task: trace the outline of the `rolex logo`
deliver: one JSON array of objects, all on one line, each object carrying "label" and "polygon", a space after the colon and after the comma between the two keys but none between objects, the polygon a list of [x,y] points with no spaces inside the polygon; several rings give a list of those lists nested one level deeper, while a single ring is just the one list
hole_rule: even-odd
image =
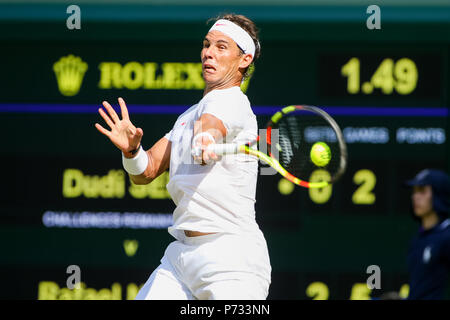
[{"label": "rolex logo", "polygon": [[58,85],[59,90],[63,96],[72,96],[76,95],[79,91],[83,80],[84,75],[88,68],[87,63],[83,62],[81,58],[73,55],[67,55],[69,56],[62,57],[53,65],[53,69],[55,73]]}]

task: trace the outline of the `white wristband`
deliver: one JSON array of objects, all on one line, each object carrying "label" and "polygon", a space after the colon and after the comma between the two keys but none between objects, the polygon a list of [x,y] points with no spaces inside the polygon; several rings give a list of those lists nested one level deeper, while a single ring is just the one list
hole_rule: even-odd
[{"label": "white wristband", "polygon": [[148,156],[147,154],[143,149],[141,145],[135,157],[131,158],[126,158],[122,152],[122,160],[124,168],[127,172],[133,175],[139,175],[143,173],[146,169],[148,164]]}]

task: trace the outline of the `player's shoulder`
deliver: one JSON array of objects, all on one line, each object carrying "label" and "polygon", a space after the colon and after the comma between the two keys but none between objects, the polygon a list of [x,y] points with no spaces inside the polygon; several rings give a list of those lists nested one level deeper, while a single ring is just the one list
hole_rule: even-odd
[{"label": "player's shoulder", "polygon": [[238,114],[243,114],[241,113],[249,114],[253,114],[250,102],[246,95],[241,91],[240,87],[236,86],[234,87],[225,89],[217,90],[212,91],[205,100],[205,105],[211,106],[224,107],[231,112]]},{"label": "player's shoulder", "polygon": [[247,97],[238,86],[235,86],[230,88],[224,89],[220,89],[211,91],[207,96],[206,102],[209,103],[218,101],[223,102],[228,101],[226,102],[232,101],[236,103],[249,104],[249,101]]},{"label": "player's shoulder", "polygon": [[181,114],[178,116],[178,120],[182,119],[188,116],[193,113],[197,109],[198,105],[199,104],[194,104],[196,105],[193,105],[186,110]]}]

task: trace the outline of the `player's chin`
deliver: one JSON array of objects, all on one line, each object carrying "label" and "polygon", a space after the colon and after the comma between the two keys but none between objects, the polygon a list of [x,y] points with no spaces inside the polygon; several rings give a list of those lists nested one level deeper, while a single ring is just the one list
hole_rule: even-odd
[{"label": "player's chin", "polygon": [[422,210],[419,208],[413,208],[414,215],[419,218],[423,218],[421,217],[425,216],[425,214],[424,210]]},{"label": "player's chin", "polygon": [[215,83],[218,82],[218,78],[219,78],[216,73],[207,71],[204,71],[203,74],[203,78],[205,82],[205,83],[210,85]]}]

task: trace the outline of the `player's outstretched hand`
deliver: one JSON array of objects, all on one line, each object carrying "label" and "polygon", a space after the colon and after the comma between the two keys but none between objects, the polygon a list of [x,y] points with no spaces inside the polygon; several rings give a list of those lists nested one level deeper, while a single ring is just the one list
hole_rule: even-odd
[{"label": "player's outstretched hand", "polygon": [[96,129],[109,138],[113,144],[125,154],[125,156],[130,155],[130,151],[137,149],[140,145],[143,134],[143,130],[141,128],[137,128],[131,123],[125,101],[121,98],[118,99],[121,110],[122,118],[121,120],[110,104],[106,100],[102,103],[108,114],[100,107],[98,111],[110,128],[110,131],[104,128],[100,124],[96,123],[95,124]]}]

